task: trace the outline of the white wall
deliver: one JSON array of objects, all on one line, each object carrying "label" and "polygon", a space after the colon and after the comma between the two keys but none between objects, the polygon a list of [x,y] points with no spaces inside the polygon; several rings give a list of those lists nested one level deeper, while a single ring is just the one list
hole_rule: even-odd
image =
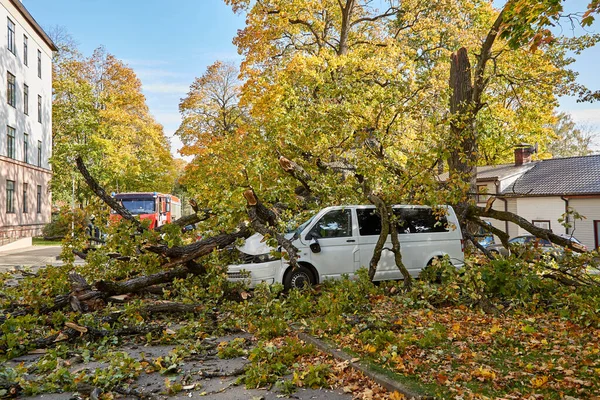
[{"label": "white wall", "polygon": [[586,217],[584,220],[572,220],[573,229],[572,232],[574,236],[587,246],[591,251],[595,246],[595,238],[593,229],[593,220],[600,220],[600,197],[595,198],[589,198],[569,199],[569,206],[574,208],[578,213]]},{"label": "white wall", "polygon": [[[516,206],[515,212],[520,216],[530,221],[537,220],[550,220],[550,229],[555,233],[566,233],[565,227],[558,222],[565,212],[565,202],[558,196],[552,197],[540,197],[520,198],[514,199]],[[510,232],[511,237],[530,234],[522,228],[515,226],[515,230]]]},{"label": "white wall", "polygon": [[[586,218],[585,219],[575,220],[570,216],[570,221],[572,228],[567,232],[566,228],[559,222],[565,212],[565,202],[558,196],[547,196],[549,197],[507,198],[507,210],[524,218],[530,222],[534,220],[550,220],[550,227],[554,233],[561,234],[572,234],[590,249],[595,248],[594,224],[594,220],[600,221],[600,196],[595,198],[573,198],[569,199],[569,206]],[[530,234],[529,232],[512,223],[508,223],[508,233],[511,238],[517,236]],[[488,219],[493,225],[505,232],[505,226],[504,222],[491,219]],[[504,202],[497,198],[492,208],[499,210],[504,210]],[[499,243],[499,239],[495,238],[496,243]]]},{"label": "white wall", "polygon": [[[7,145],[6,140],[7,124],[16,129],[15,141],[16,145],[16,159],[22,161],[24,157],[23,133],[29,133],[29,163],[37,164],[37,141],[42,141],[42,168],[50,169],[49,160],[52,149],[51,129],[52,125],[51,113],[52,97],[52,53],[50,47],[46,44],[9,0],[0,0],[0,155],[7,155]],[[6,95],[7,71],[16,76],[16,108],[8,105]],[[16,54],[11,53],[8,49],[7,43],[8,39],[7,17],[15,24],[15,40]],[[23,96],[23,88],[25,83],[29,86],[29,115],[24,115]],[[28,66],[24,66],[23,41],[24,33],[28,38]],[[38,48],[42,53],[42,78],[37,77],[37,54]],[[37,108],[38,95],[42,95],[42,123],[38,123]]]},{"label": "white wall", "polygon": [[[51,170],[49,162],[52,152],[52,52],[49,46],[9,0],[0,0],[0,236],[17,237],[38,234],[41,226],[50,221],[51,206],[51,196],[49,185]],[[15,180],[15,213],[6,213],[6,180]],[[14,108],[7,101],[7,71],[15,76],[16,103]],[[14,160],[7,157],[7,125],[15,129],[15,149]],[[8,51],[8,17],[15,24],[15,53]],[[38,214],[35,207],[36,199],[37,185],[42,185],[42,212]],[[28,213],[22,213],[23,191],[24,182],[28,185],[27,201],[29,206]],[[28,85],[28,116],[24,112],[24,84]],[[24,133],[28,133],[28,163],[24,162]],[[28,65],[24,65],[24,34],[28,39]],[[41,79],[38,75],[38,49],[42,54],[42,64]],[[42,99],[41,124],[38,120],[38,94]],[[42,142],[41,166],[38,168],[38,141]]]}]

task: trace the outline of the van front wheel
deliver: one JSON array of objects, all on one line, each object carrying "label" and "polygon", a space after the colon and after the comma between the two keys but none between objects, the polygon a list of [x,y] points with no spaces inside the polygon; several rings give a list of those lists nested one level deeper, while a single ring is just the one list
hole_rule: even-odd
[{"label": "van front wheel", "polygon": [[295,289],[300,289],[309,287],[315,284],[314,279],[312,273],[309,269],[301,265],[296,268],[294,268],[287,272],[283,283],[286,290]]}]

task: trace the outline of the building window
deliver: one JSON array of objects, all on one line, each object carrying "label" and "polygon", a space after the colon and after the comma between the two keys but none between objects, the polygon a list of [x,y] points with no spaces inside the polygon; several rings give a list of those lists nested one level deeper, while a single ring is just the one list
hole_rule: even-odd
[{"label": "building window", "polygon": [[24,109],[24,114],[27,115],[29,114],[28,102],[29,100],[29,89],[28,85],[24,84],[23,93],[23,97],[24,105],[23,103]]},{"label": "building window", "polygon": [[27,199],[28,185],[27,183],[23,183],[23,201],[22,212],[24,213],[28,213],[28,204]]},{"label": "building window", "polygon": [[29,39],[28,40],[27,36],[23,35],[23,64],[28,65],[29,65],[29,53],[27,50],[27,43]]},{"label": "building window", "polygon": [[544,229],[550,230],[551,228],[551,224],[550,220],[532,220],[532,224],[537,227]]},{"label": "building window", "polygon": [[7,179],[6,184],[6,213],[13,213],[15,212],[14,207],[14,196],[15,182]]},{"label": "building window", "polygon": [[16,107],[16,97],[15,76],[9,72],[7,72],[7,103],[13,107]]},{"label": "building window", "polygon": [[38,77],[41,78],[42,76],[42,54],[40,50],[38,48],[37,55],[37,61],[38,73]]},{"label": "building window", "polygon": [[490,196],[489,197],[487,185],[478,185],[477,188],[477,201],[478,203],[487,202]]},{"label": "building window", "polygon": [[29,135],[26,133],[24,133],[23,144],[23,161],[26,163],[28,163],[28,147]]},{"label": "building window", "polygon": [[36,207],[36,211],[38,214],[41,213],[41,207],[42,193],[42,189],[41,185],[37,185],[37,196]]},{"label": "building window", "polygon": [[15,129],[9,126],[7,126],[7,156],[14,159],[15,157]]},{"label": "building window", "polygon": [[38,122],[41,123],[42,121],[42,99],[41,95],[38,95]]},{"label": "building window", "polygon": [[7,17],[8,37],[8,49],[11,53],[15,54],[16,49],[15,44],[15,24],[8,18]]},{"label": "building window", "polygon": [[37,162],[37,166],[40,167],[42,166],[42,142],[40,141],[38,141],[38,147]]}]

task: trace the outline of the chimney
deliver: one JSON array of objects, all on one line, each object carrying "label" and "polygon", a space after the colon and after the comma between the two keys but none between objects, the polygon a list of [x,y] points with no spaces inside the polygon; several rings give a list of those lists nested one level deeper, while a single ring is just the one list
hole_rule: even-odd
[{"label": "chimney", "polygon": [[515,158],[515,166],[520,166],[531,162],[531,155],[536,152],[534,146],[524,143],[522,143],[515,146],[514,154]]}]

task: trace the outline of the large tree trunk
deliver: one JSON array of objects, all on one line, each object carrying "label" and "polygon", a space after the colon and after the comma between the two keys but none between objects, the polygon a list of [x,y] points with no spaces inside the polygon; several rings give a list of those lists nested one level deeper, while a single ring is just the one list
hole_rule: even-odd
[{"label": "large tree trunk", "polygon": [[477,140],[474,122],[475,112],[475,106],[472,101],[473,89],[471,74],[471,65],[468,58],[467,50],[463,47],[451,55],[450,82],[450,89],[452,93],[450,104],[451,119],[450,124],[450,137],[451,149],[448,161],[450,180],[454,185],[464,184],[462,197],[455,205],[461,225],[465,230],[466,226],[465,213],[469,204],[473,202],[472,194],[477,192],[476,180],[477,176],[476,167],[478,157],[477,152]]},{"label": "large tree trunk", "polygon": [[450,122],[451,142],[450,156],[448,160],[450,181],[456,184],[463,184],[463,197],[455,204],[462,230],[470,233],[475,230],[475,226],[471,224],[467,225],[466,215],[468,206],[474,204],[474,200],[477,193],[477,180],[478,147],[476,123],[477,114],[482,107],[482,96],[486,86],[485,71],[487,63],[492,58],[492,47],[501,29],[504,19],[504,10],[502,10],[490,28],[481,46],[473,72],[474,80],[471,75],[471,65],[469,61],[467,49],[463,47],[451,55],[450,78],[449,84],[451,92],[450,107],[451,117]]}]

